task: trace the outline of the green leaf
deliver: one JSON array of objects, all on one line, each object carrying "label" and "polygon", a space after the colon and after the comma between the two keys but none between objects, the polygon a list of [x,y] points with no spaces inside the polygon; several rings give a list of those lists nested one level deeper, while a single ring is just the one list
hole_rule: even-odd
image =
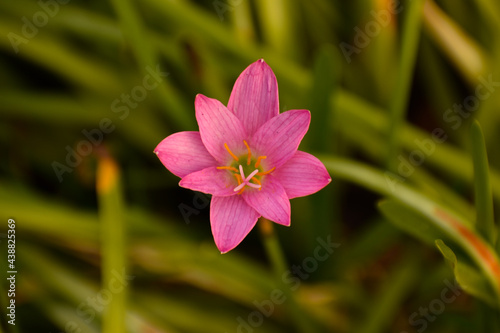
[{"label": "green leaf", "polygon": [[387,178],[387,173],[363,165],[359,163],[330,157],[321,159],[328,170],[338,178],[351,181],[401,202],[426,217],[430,222],[464,250],[483,272],[488,279],[498,299],[500,299],[500,277],[497,273],[500,269],[500,260],[491,246],[472,230],[472,226],[470,222],[448,208],[443,206],[402,183]]},{"label": "green leaf", "polygon": [[441,239],[437,239],[435,243],[438,248],[447,262],[453,270],[456,279],[464,291],[484,301],[492,306],[498,306],[494,293],[484,275],[480,273],[477,269],[461,261],[459,262],[453,250],[446,245]]},{"label": "green leaf", "polygon": [[394,200],[388,199],[379,202],[378,207],[384,216],[394,225],[398,228],[428,244],[433,244],[436,239],[443,238],[444,234],[426,217],[406,205]]}]

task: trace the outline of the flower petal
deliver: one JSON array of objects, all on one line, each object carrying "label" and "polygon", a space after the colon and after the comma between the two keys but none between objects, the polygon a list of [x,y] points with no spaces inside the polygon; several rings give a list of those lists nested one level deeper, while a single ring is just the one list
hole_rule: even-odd
[{"label": "flower petal", "polygon": [[202,141],[209,153],[221,164],[226,165],[232,158],[224,146],[225,142],[236,155],[247,151],[242,141],[247,138],[246,132],[240,120],[221,103],[217,100],[198,94],[195,100],[196,117],[199,127]]},{"label": "flower petal", "polygon": [[287,194],[289,199],[310,195],[320,190],[328,184],[331,180],[330,176],[322,162],[314,156],[305,152],[297,151],[294,156],[283,165],[274,171],[272,175],[277,179],[284,188]]},{"label": "flower petal", "polygon": [[251,135],[265,122],[279,114],[279,110],[278,87],[276,78],[271,68],[265,63],[262,58],[249,66],[240,74],[233,87],[227,108],[235,114],[242,122],[246,130],[248,135]]},{"label": "flower petal", "polygon": [[160,142],[154,151],[160,160],[167,169],[175,175],[181,178],[193,172],[201,170],[211,166],[216,166],[217,162],[209,153],[203,144],[199,132],[186,131],[176,133],[169,136]]},{"label": "flower petal", "polygon": [[234,184],[235,180],[227,170],[221,170],[216,167],[209,167],[199,171],[191,173],[180,180],[179,186],[193,190],[217,196],[229,196],[237,194],[234,190],[236,185]]},{"label": "flower petal", "polygon": [[261,155],[266,155],[267,159],[262,163],[265,165],[278,168],[282,165],[295,154],[301,141],[308,129],[311,117],[309,110],[291,110],[280,114],[267,122],[258,129],[251,139],[251,146]]},{"label": "flower petal", "polygon": [[255,225],[260,215],[254,209],[250,207],[240,195],[228,197],[220,197],[214,196],[211,202],[210,217],[212,233],[216,244],[221,253],[225,253],[233,249],[242,241]]},{"label": "flower petal", "polygon": [[262,216],[267,219],[286,226],[290,226],[291,209],[289,200],[284,188],[274,176],[271,174],[265,176],[262,180],[262,186],[260,191],[251,189],[243,191],[242,195],[246,202],[258,212]]}]

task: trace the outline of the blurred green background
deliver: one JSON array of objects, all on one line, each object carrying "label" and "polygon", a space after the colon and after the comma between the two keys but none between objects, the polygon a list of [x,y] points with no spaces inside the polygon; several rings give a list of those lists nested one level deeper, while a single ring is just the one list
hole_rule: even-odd
[{"label": "blurred green background", "polygon": [[[153,0],[137,1],[19,0],[0,2],[0,259],[2,270],[0,332],[441,332],[499,332],[500,277],[498,223],[493,213],[500,200],[500,155],[498,151],[500,115],[500,4],[494,0],[457,1],[323,0]],[[198,92],[227,103],[234,81],[249,64],[263,57],[278,77],[281,110],[311,109],[313,123],[300,148],[322,158],[334,181],[314,196],[292,200],[292,227],[275,227],[288,265],[276,276],[256,228],[235,250],[221,256],[211,238],[208,197],[178,187],[178,179],[164,168],[152,151],[163,138],[177,131],[197,130],[194,114],[194,98]],[[8,324],[7,241],[8,219],[15,219],[16,325]],[[320,244],[327,242],[336,243],[332,252]]]}]

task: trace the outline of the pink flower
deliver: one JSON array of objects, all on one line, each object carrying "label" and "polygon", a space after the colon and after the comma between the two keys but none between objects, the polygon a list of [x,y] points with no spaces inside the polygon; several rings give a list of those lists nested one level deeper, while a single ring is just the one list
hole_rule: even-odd
[{"label": "pink flower", "polygon": [[238,78],[233,88],[227,107],[217,100],[198,94],[195,100],[195,110],[200,132],[181,132],[170,135],[156,147],[155,152],[166,168],[181,179],[179,186],[212,195],[210,218],[212,231],[216,245],[222,253],[230,251],[240,243],[255,225],[260,216],[286,226],[290,226],[290,199],[316,193],[332,180],[324,166],[316,157],[297,149],[310,124],[310,112],[306,110],[291,110],[279,114],[278,89],[276,78],[270,67],[261,59],[247,67]]}]

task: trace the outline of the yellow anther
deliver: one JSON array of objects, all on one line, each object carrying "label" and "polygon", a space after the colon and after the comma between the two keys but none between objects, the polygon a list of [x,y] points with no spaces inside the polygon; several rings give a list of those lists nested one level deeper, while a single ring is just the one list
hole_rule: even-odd
[{"label": "yellow anther", "polygon": [[239,159],[229,148],[227,144],[228,143],[224,143],[224,146],[225,148],[234,159],[235,161],[239,161]]},{"label": "yellow anther", "polygon": [[256,163],[255,164],[255,168],[258,168],[260,164],[262,159],[266,159],[268,157],[266,156],[259,156],[257,159]]},{"label": "yellow anther", "polygon": [[275,167],[273,167],[273,168],[265,172],[260,172],[256,174],[259,176],[261,176],[266,175],[274,171],[275,169]]},{"label": "yellow anther", "polygon": [[234,175],[236,178],[238,182],[238,185],[241,185],[242,181],[242,179],[240,175],[241,174],[234,174]]},{"label": "yellow anther", "polygon": [[261,186],[258,190],[260,191],[262,188],[262,184],[259,179],[258,179],[254,177],[250,180],[256,181],[254,182],[258,184],[256,185],[260,185]]},{"label": "yellow anther", "polygon": [[243,142],[245,145],[248,151],[247,165],[250,165],[251,161],[251,150],[248,144],[244,139]]},{"label": "yellow anther", "polygon": [[237,172],[239,171],[234,167],[228,166],[220,166],[216,168],[219,169],[223,169],[232,171]]}]

